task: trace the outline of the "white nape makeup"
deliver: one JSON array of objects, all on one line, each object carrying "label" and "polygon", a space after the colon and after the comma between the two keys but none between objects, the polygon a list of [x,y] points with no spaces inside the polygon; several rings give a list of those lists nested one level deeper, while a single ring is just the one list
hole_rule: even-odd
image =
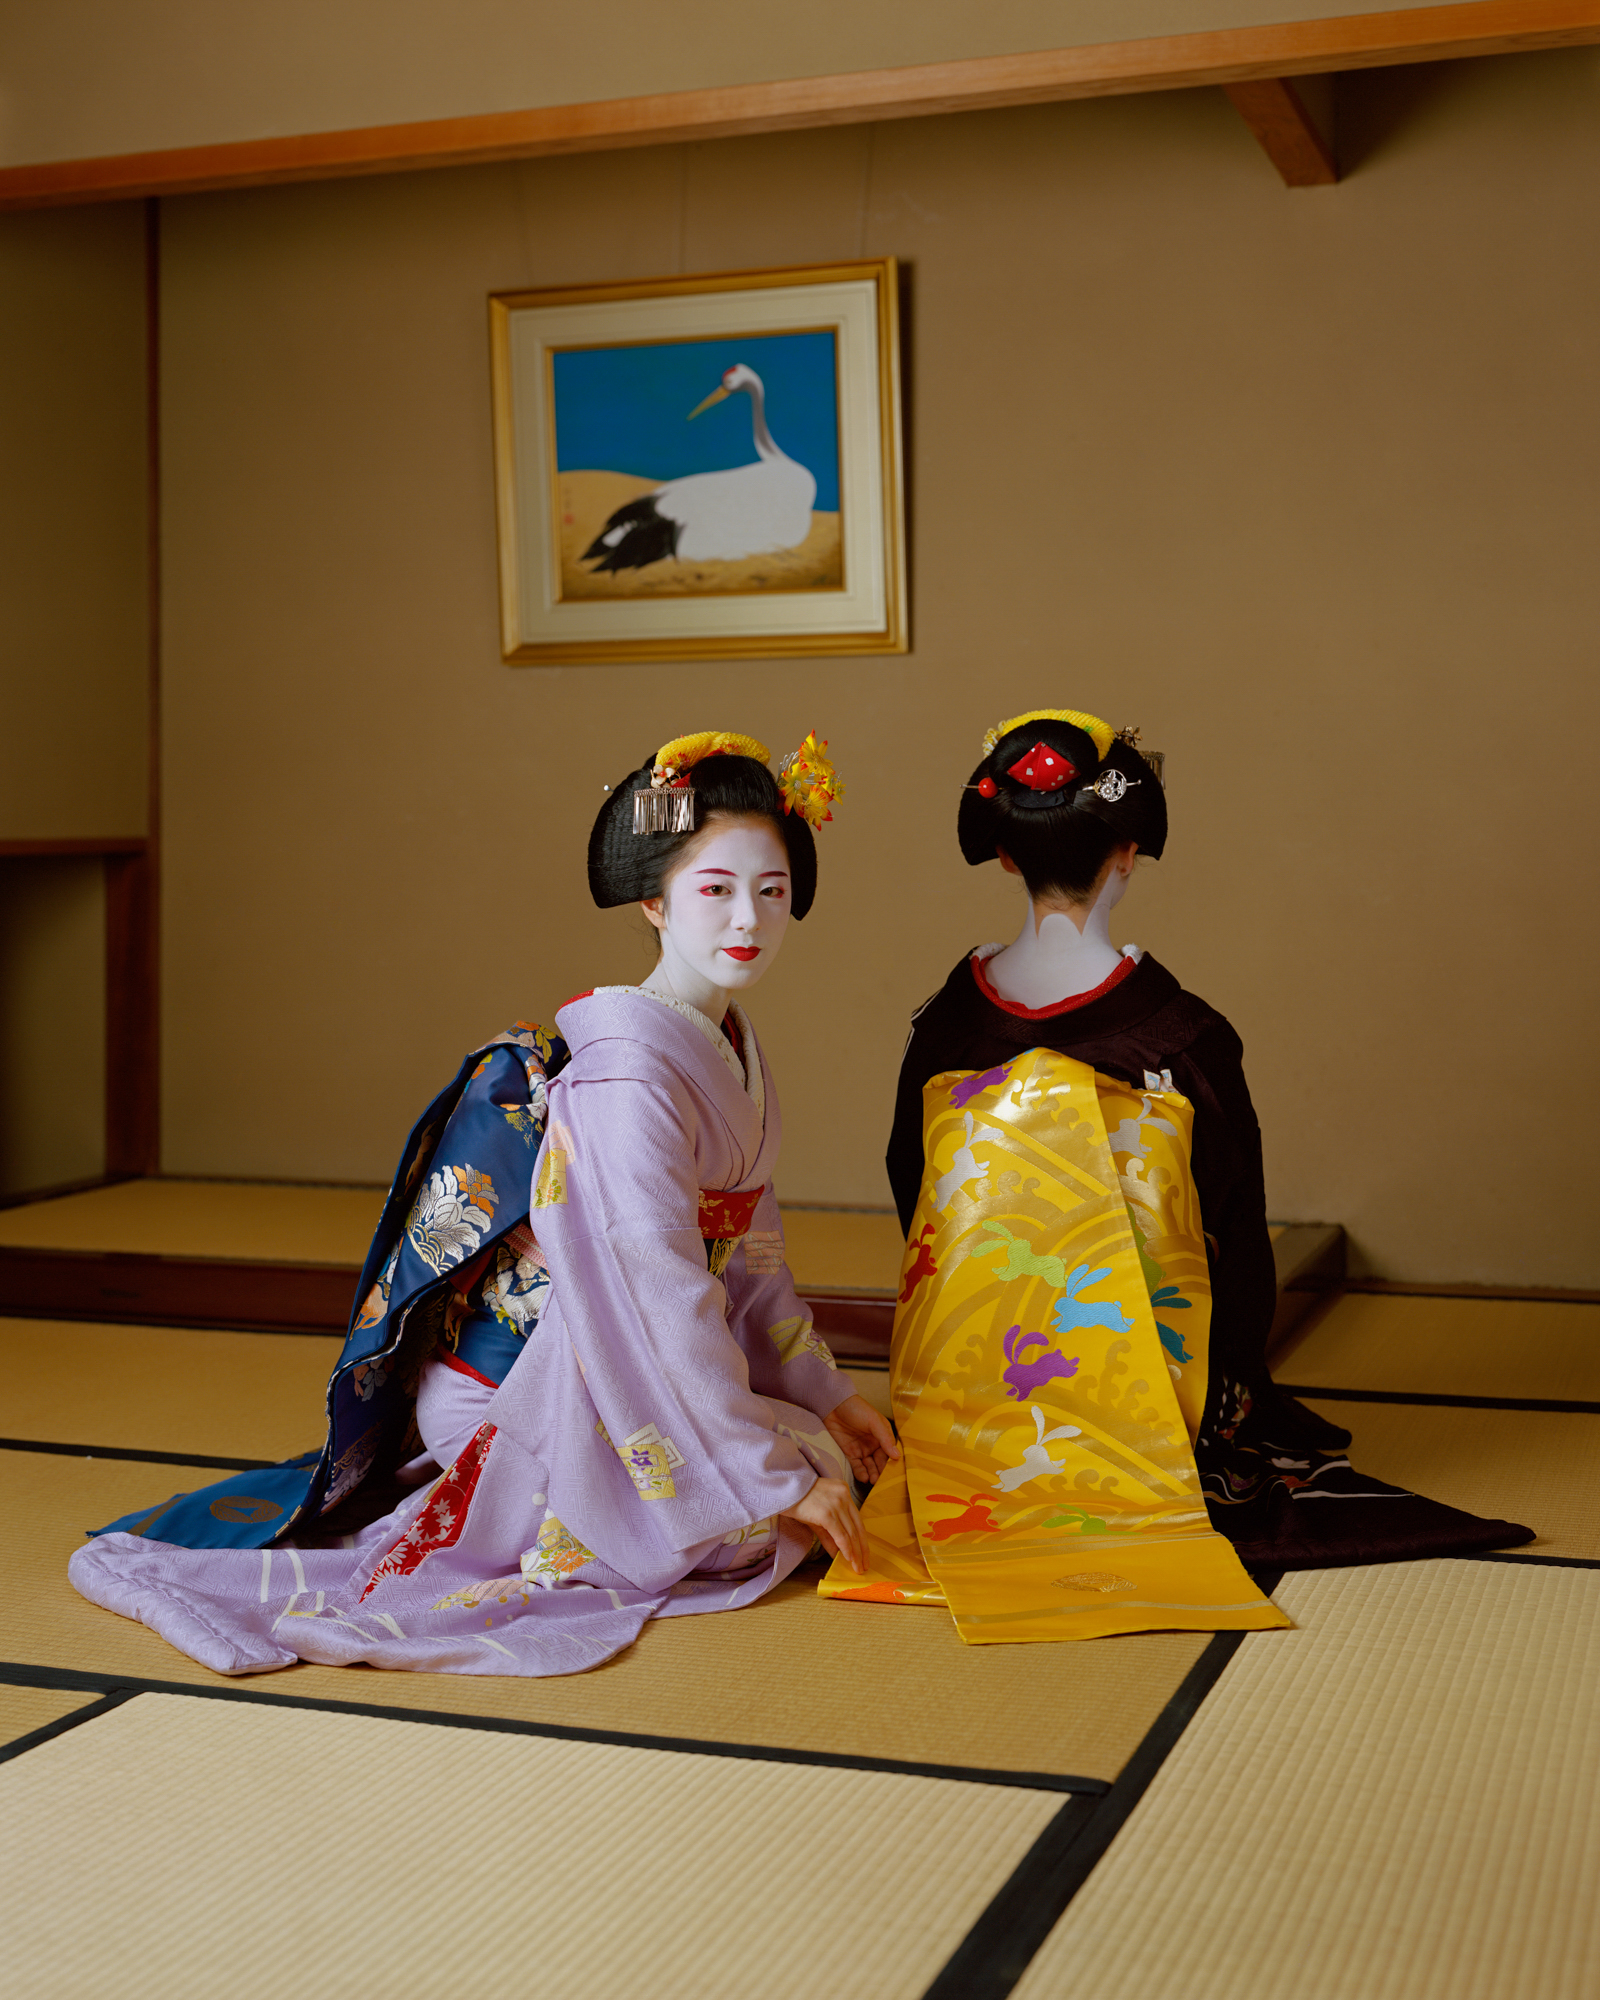
[{"label": "white nape makeup", "polygon": [[685,1002],[719,1024],[726,1012],[730,995],[753,986],[776,954],[791,916],[791,881],[787,850],[774,825],[765,818],[716,816],[683,850],[661,896],[643,900],[639,906],[659,935],[661,958],[643,987]]},{"label": "white nape makeup", "polygon": [[[1116,970],[1123,956],[1109,941],[1109,915],[1125,892],[1132,874],[1136,843],[1125,843],[1112,850],[1088,900],[1075,906],[1063,900],[1030,901],[1027,917],[1015,942],[986,960],[983,972],[994,990],[1011,1003],[1031,1009],[1045,1008],[1097,987]],[[1007,873],[1020,873],[1008,854],[998,855]]]}]

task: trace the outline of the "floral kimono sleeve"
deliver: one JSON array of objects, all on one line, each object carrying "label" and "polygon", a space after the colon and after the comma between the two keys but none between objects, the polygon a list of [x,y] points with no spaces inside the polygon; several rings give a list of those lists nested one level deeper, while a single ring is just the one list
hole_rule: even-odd
[{"label": "floral kimono sleeve", "polygon": [[729,1330],[724,1285],[709,1270],[700,1225],[695,1139],[700,1112],[696,1096],[664,1065],[659,1079],[584,1074],[580,1055],[552,1091],[550,1124],[536,1172],[531,1219],[550,1271],[552,1289],[543,1332],[569,1342],[599,1421],[594,1424],[615,1479],[631,1480],[656,1533],[682,1551],[792,1508],[810,1490],[817,1472],[793,1439],[778,1427],[771,1404],[752,1389],[746,1356]]},{"label": "floral kimono sleeve", "polygon": [[725,1271],[731,1330],[749,1359],[751,1385],[760,1394],[777,1397],[824,1416],[855,1392],[849,1376],[838,1372],[832,1354],[814,1330],[811,1312],[799,1297],[787,1262],[779,1207],[771,1186],[764,1191],[747,1236]]}]

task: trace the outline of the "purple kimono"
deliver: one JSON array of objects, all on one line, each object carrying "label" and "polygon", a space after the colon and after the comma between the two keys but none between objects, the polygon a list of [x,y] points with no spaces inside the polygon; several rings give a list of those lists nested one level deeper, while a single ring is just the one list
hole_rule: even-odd
[{"label": "purple kimono", "polygon": [[[435,1352],[417,1382],[417,1423],[425,1449],[411,1475],[431,1482],[341,1544],[195,1550],[109,1532],[74,1553],[70,1579],[93,1602],[143,1622],[208,1668],[237,1675],[306,1661],[460,1673],[547,1675],[581,1671],[615,1655],[651,1616],[725,1609],[753,1601],[789,1573],[808,1551],[810,1533],[778,1518],[822,1476],[850,1477],[821,1419],[854,1391],[814,1333],[787,1268],[772,1181],[781,1131],[775,1092],[751,1026],[737,1004],[730,1011],[744,1053],[697,1010],[634,987],[606,987],[569,1003],[556,1018],[573,1056],[549,1088],[549,1120],[535,1167],[530,1218],[552,1282],[542,1317],[498,1389]],[[740,1241],[706,1250],[706,1214],[735,1215]]]}]

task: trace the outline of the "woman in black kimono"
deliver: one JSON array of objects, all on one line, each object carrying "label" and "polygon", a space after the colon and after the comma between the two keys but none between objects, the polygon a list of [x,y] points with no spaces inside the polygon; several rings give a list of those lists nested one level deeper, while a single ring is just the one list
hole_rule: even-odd
[{"label": "woman in black kimono", "polygon": [[1210,1380],[1195,1453],[1212,1522],[1250,1563],[1277,1568],[1315,1568],[1472,1553],[1527,1543],[1532,1529],[1479,1518],[1357,1474],[1344,1454],[1351,1436],[1275,1388],[1265,1354],[1276,1303],[1275,1266],[1266,1216],[1260,1133],[1243,1072],[1241,1041],[1229,1023],[1149,955],[1109,944],[1109,914],[1131,876],[1135,853],[1160,857],[1168,825],[1159,761],[1139,754],[1134,731],[1118,736],[1096,718],[1072,710],[1032,711],[992,730],[959,805],[958,839],[969,866],[996,859],[1028,887],[1030,914],[1015,944],[967,953],[916,1016],[902,1065],[887,1165],[903,1229],[909,1227],[922,1176],[922,1089],[941,1071],[991,1071],[1031,1048],[1050,1048],[1127,1083],[1176,1088],[1194,1107],[1192,1170],[1211,1256]]}]

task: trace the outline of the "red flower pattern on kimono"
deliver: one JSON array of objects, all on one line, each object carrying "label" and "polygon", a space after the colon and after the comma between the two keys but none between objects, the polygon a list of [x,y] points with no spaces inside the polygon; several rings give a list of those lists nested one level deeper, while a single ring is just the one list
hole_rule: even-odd
[{"label": "red flower pattern on kimono", "polygon": [[470,1503],[496,1432],[496,1425],[486,1422],[434,1487],[427,1501],[408,1528],[377,1564],[360,1598],[363,1602],[386,1577],[404,1577],[416,1570],[429,1554],[454,1544],[462,1532]]}]

